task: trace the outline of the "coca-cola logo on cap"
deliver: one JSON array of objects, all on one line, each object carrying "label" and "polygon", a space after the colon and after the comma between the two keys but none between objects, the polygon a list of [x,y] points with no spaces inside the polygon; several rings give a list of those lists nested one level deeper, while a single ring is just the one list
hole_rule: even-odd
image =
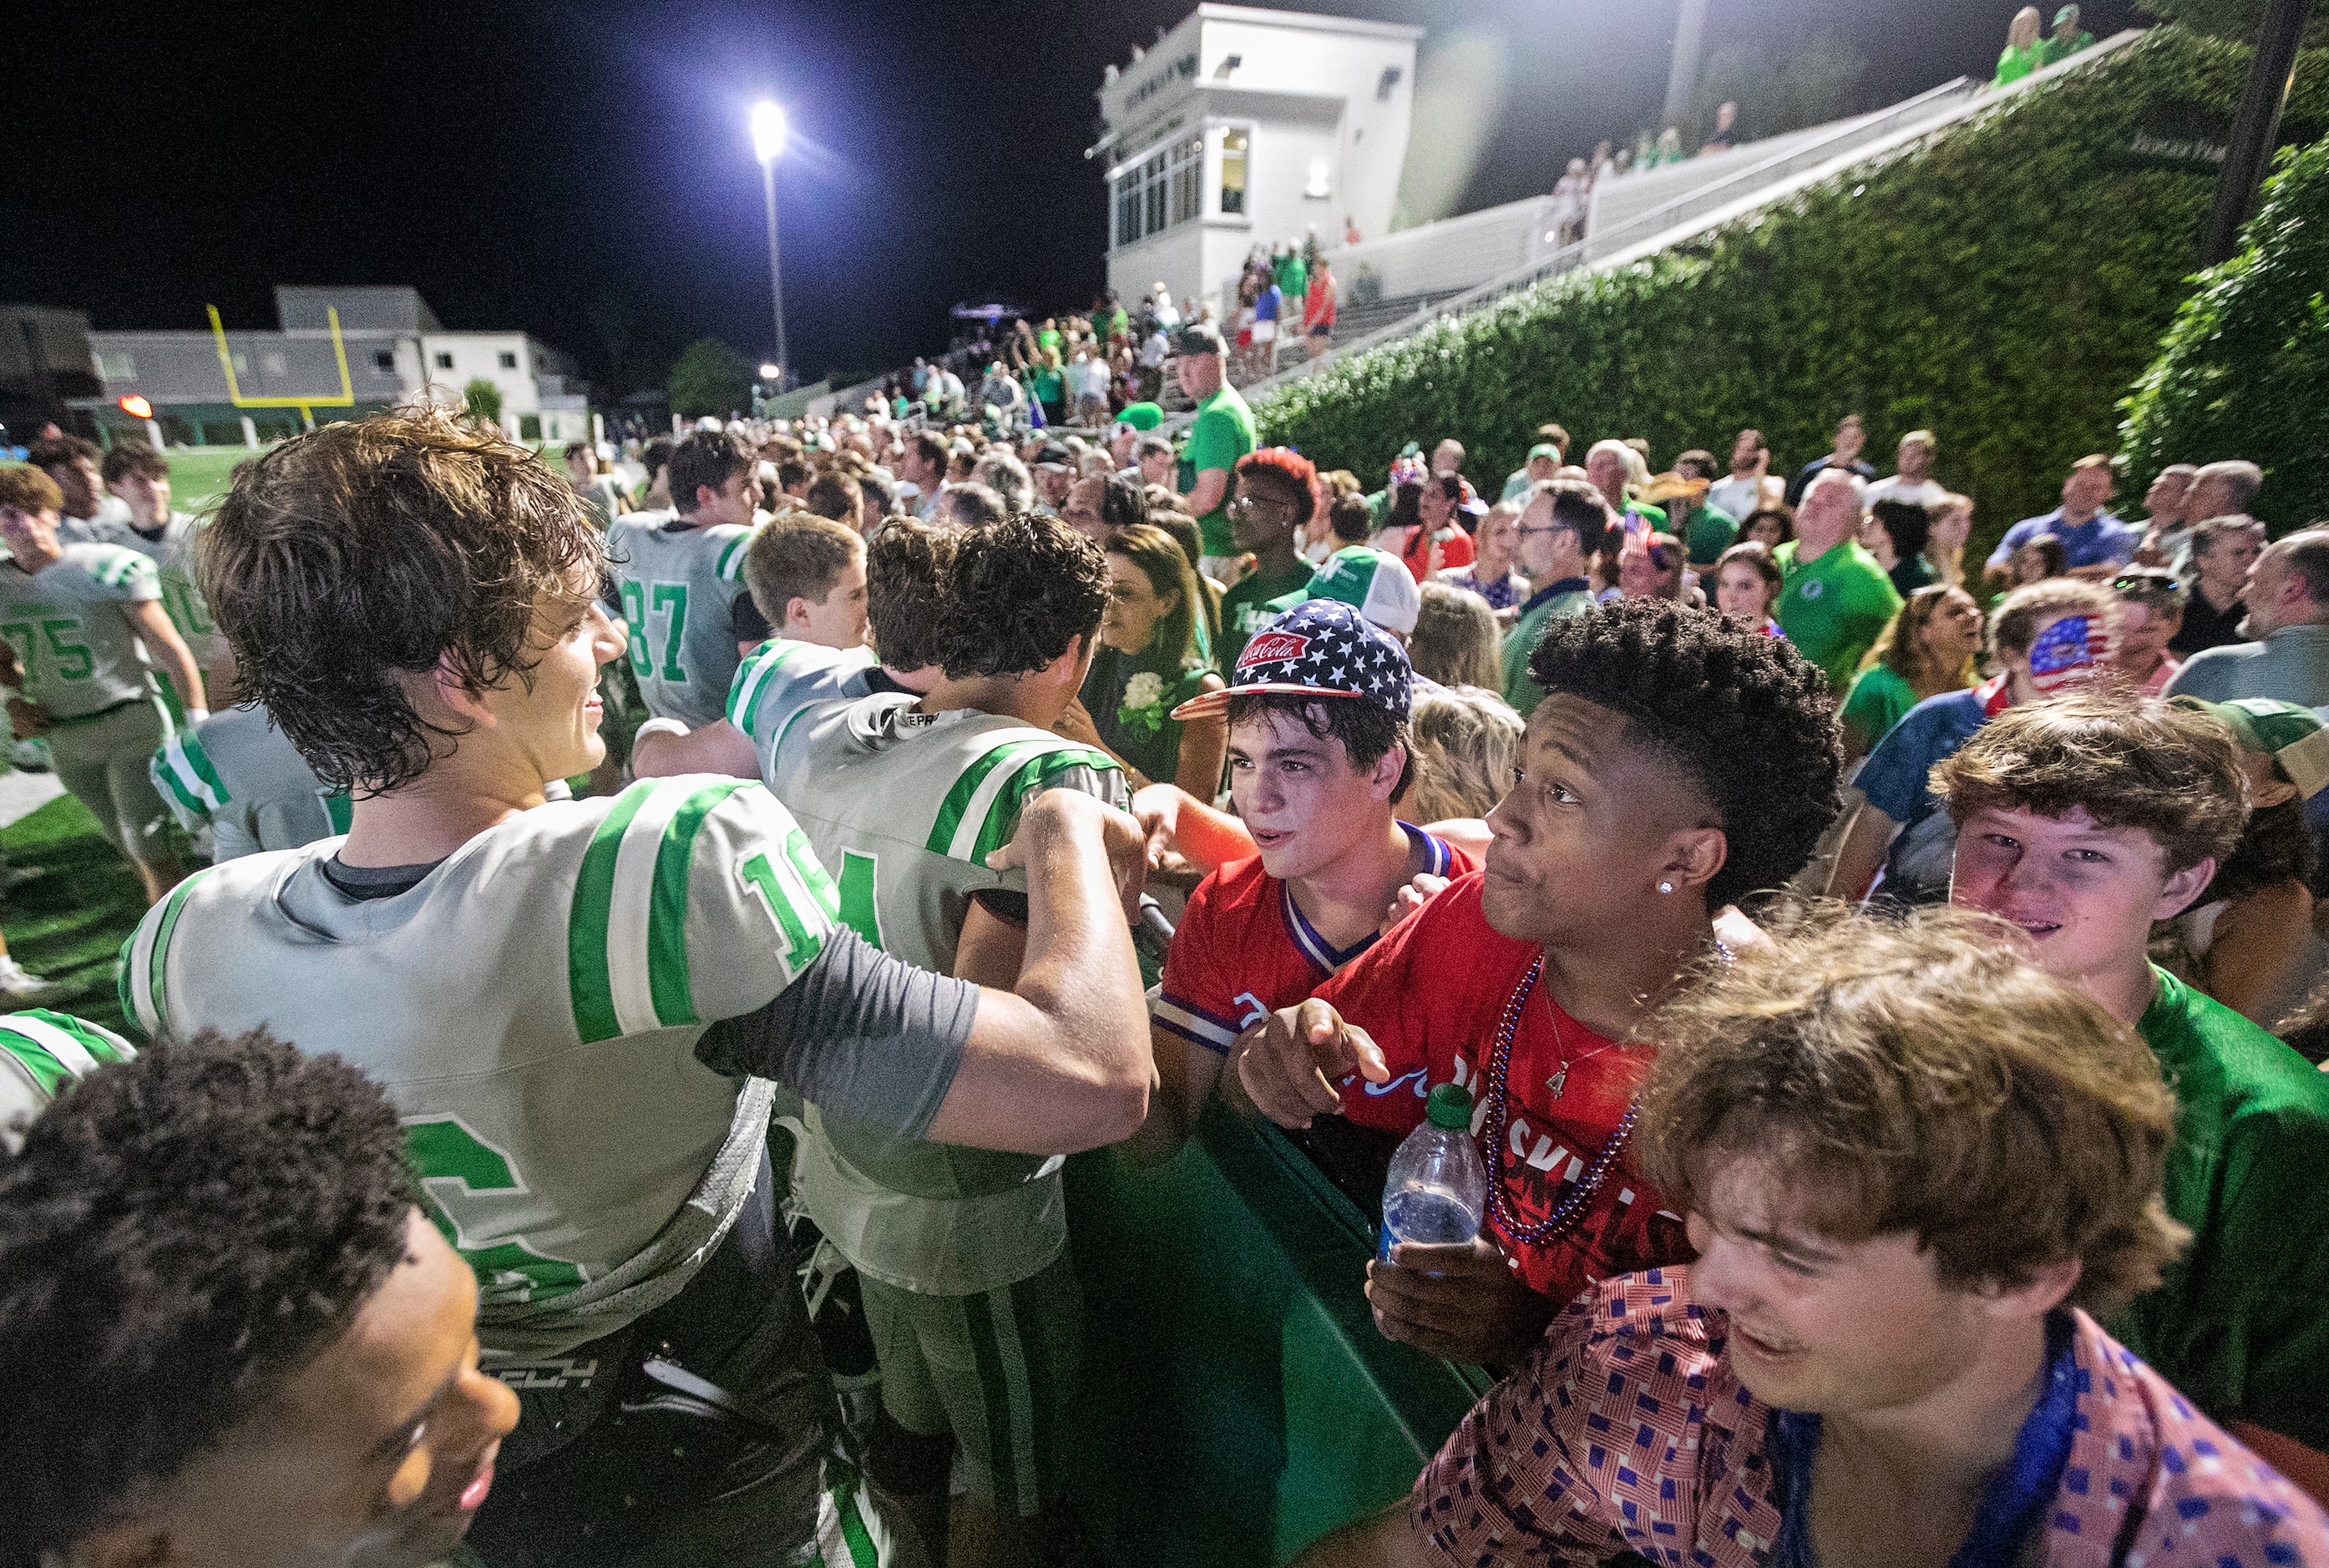
[{"label": "coca-cola logo on cap", "polygon": [[1241,671],[1257,664],[1298,659],[1304,654],[1311,640],[1308,636],[1283,631],[1265,631],[1254,636],[1248,643],[1238,661],[1237,668]]}]

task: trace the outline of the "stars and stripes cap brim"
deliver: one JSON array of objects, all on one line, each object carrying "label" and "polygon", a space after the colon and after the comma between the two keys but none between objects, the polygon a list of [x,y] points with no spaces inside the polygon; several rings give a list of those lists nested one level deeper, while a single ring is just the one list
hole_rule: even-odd
[{"label": "stars and stripes cap brim", "polygon": [[1213,717],[1224,711],[1234,696],[1271,694],[1348,699],[1369,702],[1404,721],[1411,706],[1412,671],[1404,650],[1368,624],[1356,609],[1338,600],[1317,599],[1297,606],[1259,629],[1246,644],[1225,689],[1199,694],[1172,709],[1175,720]]}]

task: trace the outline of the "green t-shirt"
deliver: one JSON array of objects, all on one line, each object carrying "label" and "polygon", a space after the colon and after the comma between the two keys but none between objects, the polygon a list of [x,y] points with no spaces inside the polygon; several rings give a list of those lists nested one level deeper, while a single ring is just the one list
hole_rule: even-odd
[{"label": "green t-shirt", "polygon": [[1863,742],[1863,750],[1871,750],[1920,699],[1911,684],[1891,667],[1878,662],[1861,672],[1853,681],[1839,715],[1843,723],[1856,729]]},{"label": "green t-shirt", "polygon": [[[1190,465],[1192,486],[1207,470],[1232,470],[1237,461],[1258,446],[1256,426],[1250,409],[1235,389],[1226,383],[1198,405],[1183,456]],[[1234,484],[1225,486],[1221,503],[1197,519],[1205,556],[1226,557],[1236,553],[1226,507]]]},{"label": "green t-shirt", "polygon": [[1595,604],[1589,582],[1582,578],[1568,578],[1553,584],[1525,600],[1513,627],[1504,635],[1501,657],[1504,695],[1507,703],[1525,719],[1544,698],[1544,691],[1528,673],[1528,661],[1545,626],[1553,619],[1583,615]]},{"label": "green t-shirt", "polygon": [[1225,671],[1233,670],[1243,647],[1254,632],[1283,612],[1272,608],[1268,601],[1306,588],[1313,577],[1312,565],[1297,557],[1281,572],[1272,574],[1260,569],[1249,574],[1223,593],[1221,606],[1221,643],[1219,668]]},{"label": "green t-shirt", "polygon": [[1847,690],[1861,660],[1902,603],[1884,570],[1866,549],[1853,540],[1832,548],[1806,564],[1797,565],[1798,540],[1781,544],[1774,554],[1784,577],[1775,617],[1790,641],[1825,672],[1834,690]]},{"label": "green t-shirt", "polygon": [[2048,66],[2091,46],[2095,40],[2090,33],[2082,30],[2066,41],[2055,36],[2046,39],[2038,46],[2041,52],[2041,65]]},{"label": "green t-shirt", "polygon": [[1693,509],[1684,533],[1687,563],[1694,567],[1711,567],[1737,539],[1738,522],[1726,510],[1702,503]]},{"label": "green t-shirt", "polygon": [[1294,299],[1301,298],[1306,294],[1308,275],[1306,262],[1299,254],[1290,254],[1279,260],[1275,270],[1275,280],[1285,296]]},{"label": "green t-shirt", "polygon": [[2041,41],[2023,48],[2009,45],[2002,52],[1993,81],[1993,86],[2003,86],[2031,74],[2050,61],[2047,56],[2045,43]]},{"label": "green t-shirt", "polygon": [[2220,1422],[2246,1419],[2318,1450],[2329,1450],[2329,1247],[2322,1243],[2329,1228],[2329,1078],[2255,1024],[2155,967],[2158,989],[2137,1027],[2176,1092],[2179,1132],[2166,1161],[2163,1194],[2168,1212],[2195,1233],[2183,1257],[2166,1268],[2162,1283],[2119,1312],[2108,1329]]}]

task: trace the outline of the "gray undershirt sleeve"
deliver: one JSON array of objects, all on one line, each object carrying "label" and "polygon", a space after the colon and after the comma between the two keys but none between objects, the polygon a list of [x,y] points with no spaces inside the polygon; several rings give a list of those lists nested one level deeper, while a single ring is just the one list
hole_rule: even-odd
[{"label": "gray undershirt sleeve", "polygon": [[979,989],[970,982],[922,971],[879,950],[844,926],[830,931],[822,950],[795,982],[763,1009],[714,1024],[697,1045],[698,1058],[717,1072],[771,1078],[793,1089],[822,1110],[907,1140],[921,1138],[948,1094],[962,1059],[975,1017]]}]

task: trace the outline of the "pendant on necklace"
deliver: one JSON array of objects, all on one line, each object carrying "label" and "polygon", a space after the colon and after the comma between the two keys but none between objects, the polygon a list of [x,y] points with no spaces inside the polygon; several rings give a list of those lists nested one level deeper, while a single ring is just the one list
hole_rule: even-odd
[{"label": "pendant on necklace", "polygon": [[1547,1082],[1547,1087],[1555,1100],[1560,1099],[1563,1094],[1567,1074],[1567,1066],[1565,1062]]}]

